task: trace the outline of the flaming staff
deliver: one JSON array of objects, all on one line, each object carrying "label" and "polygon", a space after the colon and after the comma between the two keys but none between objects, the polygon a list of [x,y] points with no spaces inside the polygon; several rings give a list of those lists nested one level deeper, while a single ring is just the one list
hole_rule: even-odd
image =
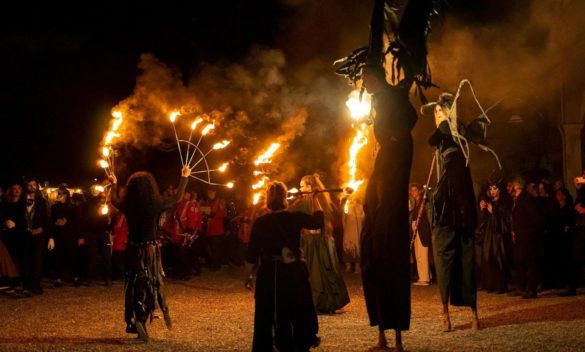
[{"label": "flaming staff", "polygon": [[[229,188],[233,188],[235,182],[231,181],[226,184],[220,184],[212,181],[211,173],[216,172],[224,173],[227,169],[229,164],[226,162],[214,169],[210,169],[207,157],[212,151],[226,148],[232,141],[226,140],[213,144],[212,148],[205,153],[201,150],[200,145],[203,138],[216,128],[214,122],[210,122],[202,129],[196,144],[192,142],[193,134],[197,128],[204,120],[207,115],[200,115],[191,123],[189,137],[187,140],[179,138],[175,124],[178,116],[180,116],[180,112],[175,111],[170,114],[169,118],[172,124],[181,162],[183,166],[188,166],[191,170],[191,177],[207,184],[212,185],[221,185]],[[195,171],[193,170],[203,162],[204,170]],[[182,148],[182,144],[186,144],[187,146],[185,155],[183,155]],[[200,155],[199,159],[193,161],[196,154]],[[197,175],[206,174],[206,178]]]},{"label": "flaming staff", "polygon": [[[349,95],[346,105],[350,111],[351,117],[358,122],[358,125],[354,127],[355,134],[353,138],[352,143],[349,149],[349,158],[347,163],[349,180],[347,182],[345,187],[347,196],[357,191],[360,185],[365,181],[357,178],[357,161],[358,155],[362,148],[368,144],[368,130],[367,125],[370,120],[363,121],[365,118],[370,116],[371,106],[371,98],[369,94],[363,94],[358,90],[354,90]],[[344,212],[348,213],[348,204],[346,201]]]},{"label": "flaming staff", "polygon": [[108,178],[115,174],[115,167],[114,163],[115,159],[115,151],[113,147],[115,139],[122,137],[118,131],[123,121],[123,116],[121,111],[116,110],[111,113],[113,118],[110,123],[110,129],[106,133],[103,140],[100,152],[102,158],[98,161],[98,165],[103,169],[106,174]]},{"label": "flaming staff", "polygon": [[279,143],[272,143],[267,150],[258,156],[254,163],[260,170],[257,169],[253,171],[253,175],[258,178],[256,183],[252,185],[252,189],[256,192],[253,195],[253,204],[256,205],[261,197],[262,191],[267,181],[269,181],[269,178],[266,174],[265,166],[272,163],[272,158],[282,145]]}]

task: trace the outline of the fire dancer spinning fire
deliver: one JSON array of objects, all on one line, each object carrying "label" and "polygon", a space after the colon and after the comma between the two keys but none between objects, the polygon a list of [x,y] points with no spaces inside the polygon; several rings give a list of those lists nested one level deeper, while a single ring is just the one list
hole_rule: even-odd
[{"label": "fire dancer spinning fire", "polygon": [[[166,327],[170,329],[172,322],[163,291],[162,270],[160,251],[155,235],[158,216],[165,209],[176,203],[183,197],[191,172],[188,166],[183,166],[181,174],[182,176],[176,193],[173,197],[162,200],[154,176],[147,172],[136,172],[129,177],[126,187],[126,193],[123,199],[112,199],[118,208],[126,215],[129,232],[128,244],[125,255],[128,267],[126,274],[125,309],[126,333],[138,333],[138,341],[147,342],[149,338],[146,329],[146,320],[151,319],[157,302],[163,313]],[[110,180],[114,186],[112,193],[113,198],[117,193],[115,187],[117,180],[115,175],[111,175]]]},{"label": "fire dancer spinning fire", "polygon": [[[368,183],[364,207],[365,219],[362,237],[362,275],[365,299],[371,326],[378,326],[379,332],[378,344],[372,349],[388,349],[384,330],[395,329],[396,349],[402,351],[401,331],[410,329],[410,279],[408,189],[413,149],[411,131],[417,120],[417,113],[409,99],[409,90],[414,82],[420,88],[431,86],[426,58],[426,38],[429,31],[428,22],[433,9],[433,0],[390,1],[386,0],[375,0],[371,23],[370,48],[359,49],[338,62],[345,63],[335,71],[356,81],[361,75],[363,86],[372,96],[374,133],[380,148],[376,157],[374,169]],[[387,82],[383,63],[388,52],[393,55],[392,85]],[[391,24],[393,29],[388,50],[384,49],[384,17],[393,20]]]}]

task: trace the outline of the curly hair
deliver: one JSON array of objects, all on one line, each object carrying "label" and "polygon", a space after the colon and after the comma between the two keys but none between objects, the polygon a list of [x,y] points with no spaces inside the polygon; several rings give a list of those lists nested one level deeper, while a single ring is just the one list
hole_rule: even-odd
[{"label": "curly hair", "polygon": [[[157,184],[152,174],[144,171],[140,171],[132,174],[128,179],[126,185],[126,191],[124,199],[125,211],[127,217],[140,216],[154,208],[154,205],[161,202],[161,195]],[[157,214],[149,214],[153,216]]]},{"label": "curly hair", "polygon": [[266,190],[266,204],[269,209],[276,211],[286,208],[288,204],[286,197],[287,197],[287,188],[285,184],[279,181],[272,181],[267,185]]}]

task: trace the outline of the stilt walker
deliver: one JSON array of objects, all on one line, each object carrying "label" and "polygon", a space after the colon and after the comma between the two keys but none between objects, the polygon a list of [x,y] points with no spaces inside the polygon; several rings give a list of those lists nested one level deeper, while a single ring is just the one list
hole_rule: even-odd
[{"label": "stilt walker", "polygon": [[[471,307],[471,326],[474,331],[480,328],[477,310],[477,288],[473,262],[474,242],[474,232],[477,226],[476,200],[469,165],[469,143],[473,142],[483,150],[492,153],[495,157],[501,170],[501,166],[495,152],[486,146],[486,129],[490,121],[477,99],[469,81],[464,79],[460,84],[456,94],[442,93],[437,101],[425,105],[420,109],[423,115],[434,116],[437,128],[429,140],[429,144],[436,147],[436,154],[438,169],[438,183],[432,195],[432,241],[435,264],[443,308],[443,318],[442,327],[445,332],[451,331],[452,327],[449,312],[449,305]],[[467,83],[482,114],[466,125],[458,119],[456,105],[461,89]]]},{"label": "stilt walker", "polygon": [[[414,82],[422,93],[422,88],[430,86],[430,76],[426,60],[426,37],[428,33],[428,22],[432,9],[432,0],[390,1],[376,0],[372,16],[370,45],[369,49],[359,49],[346,58],[339,61],[345,63],[335,71],[356,81],[361,77],[365,89],[372,95],[372,117],[376,140],[380,147],[376,157],[374,169],[368,181],[364,208],[365,219],[362,237],[362,275],[365,299],[371,326],[377,326],[379,333],[378,343],[371,350],[384,350],[388,348],[385,330],[395,329],[396,350],[402,350],[401,331],[410,329],[410,281],[408,188],[413,154],[413,143],[411,131],[417,120],[417,113],[409,99],[410,88]],[[387,83],[384,65],[386,52],[392,53],[392,84]],[[384,51],[384,40],[385,16],[391,21],[392,33],[388,33],[390,46]]]}]

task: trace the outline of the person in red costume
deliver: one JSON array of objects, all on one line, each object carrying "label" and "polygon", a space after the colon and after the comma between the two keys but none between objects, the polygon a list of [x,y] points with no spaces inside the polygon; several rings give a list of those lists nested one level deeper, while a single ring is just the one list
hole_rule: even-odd
[{"label": "person in red costume", "polygon": [[207,200],[205,203],[208,212],[207,217],[207,224],[205,233],[208,252],[209,253],[210,267],[213,270],[218,270],[222,265],[226,263],[225,242],[225,230],[224,226],[225,216],[225,202],[223,199],[217,198],[217,192],[213,189],[209,189],[207,192]]}]

